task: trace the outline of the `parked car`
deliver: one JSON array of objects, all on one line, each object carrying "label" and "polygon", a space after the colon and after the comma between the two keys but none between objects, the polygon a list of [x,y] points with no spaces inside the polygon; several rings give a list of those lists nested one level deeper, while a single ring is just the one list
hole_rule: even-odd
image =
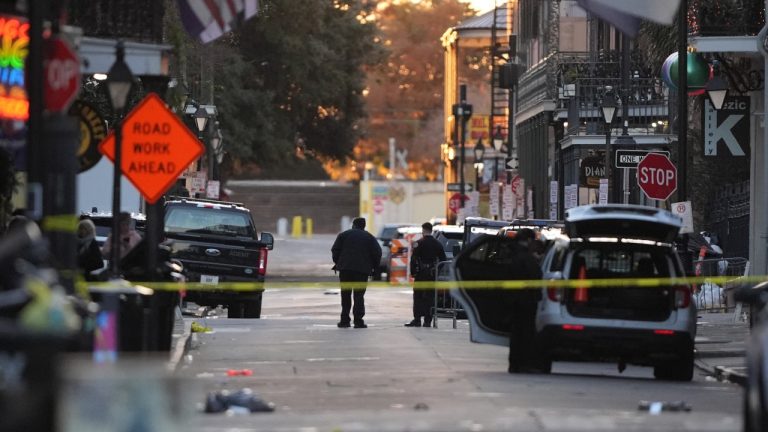
[{"label": "parked car", "polygon": [[462,247],[465,248],[475,240],[484,235],[496,235],[500,229],[509,225],[510,221],[496,220],[478,217],[466,217],[462,226],[463,226],[463,230]]},{"label": "parked car", "polygon": [[378,269],[374,272],[373,277],[374,280],[382,280],[382,274],[387,274],[387,279],[388,281],[390,254],[390,250],[391,240],[398,235],[398,228],[406,226],[412,226],[412,224],[396,223],[390,223],[382,226],[376,238],[382,250],[382,255]]},{"label": "parked car", "polygon": [[439,241],[443,247],[448,261],[452,260],[454,256],[454,252],[461,250],[464,231],[462,227],[454,225],[437,225],[433,227],[433,237]]},{"label": "parked car", "polygon": [[253,282],[255,290],[212,289],[188,292],[187,299],[201,305],[213,307],[220,305],[228,308],[228,318],[260,318],[263,286],[259,287],[257,283],[264,282],[267,268],[268,251],[273,249],[273,236],[266,232],[258,233],[249,210],[239,203],[216,201],[193,198],[176,198],[165,202],[165,234],[170,251],[170,258],[180,261],[184,268],[188,281],[217,285],[224,282]]},{"label": "parked car", "polygon": [[[92,220],[96,228],[96,234],[95,238],[100,248],[103,245],[111,232],[112,228],[112,212],[100,212],[95,209],[93,211],[84,213],[81,214],[80,219],[84,219],[86,218]],[[146,221],[146,216],[141,213],[131,212],[131,218],[133,222],[133,228],[143,236],[145,231]]]},{"label": "parked car", "polygon": [[[627,363],[654,367],[654,376],[660,379],[687,381],[693,377],[693,353],[696,330],[696,308],[691,299],[691,288],[685,284],[672,287],[644,287],[627,281],[651,277],[685,277],[685,272],[672,244],[683,222],[666,210],[632,205],[590,205],[567,210],[565,224],[565,235],[553,242],[541,262],[544,278],[549,280],[620,279],[616,286],[591,289],[576,286],[569,288],[543,288],[536,316],[536,334],[546,354],[539,369],[550,370],[552,360],[583,361],[616,361],[622,371]],[[459,288],[452,292],[467,311],[471,322],[472,341],[509,345],[509,317],[503,305],[509,292]],[[453,262],[452,279],[461,281],[482,280],[504,280],[505,266],[513,249],[509,246],[515,239],[502,236],[485,236],[470,244]]]}]

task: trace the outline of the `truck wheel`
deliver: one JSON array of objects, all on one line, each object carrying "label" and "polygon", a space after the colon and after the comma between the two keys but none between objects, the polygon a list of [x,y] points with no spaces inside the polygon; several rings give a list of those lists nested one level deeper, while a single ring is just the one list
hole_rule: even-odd
[{"label": "truck wheel", "polygon": [[232,302],[227,307],[227,318],[244,318],[243,303],[239,302]]},{"label": "truck wheel", "polygon": [[243,314],[242,318],[260,318],[261,310],[261,299],[257,300],[252,300],[244,301],[240,304],[242,304]]}]

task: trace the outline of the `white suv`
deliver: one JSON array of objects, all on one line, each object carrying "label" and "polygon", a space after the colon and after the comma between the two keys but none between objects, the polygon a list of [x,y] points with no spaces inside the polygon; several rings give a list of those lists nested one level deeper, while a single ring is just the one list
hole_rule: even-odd
[{"label": "white suv", "polygon": [[[692,379],[694,341],[696,330],[696,312],[689,285],[645,286],[634,281],[644,278],[685,277],[685,272],[672,244],[681,227],[681,220],[667,211],[649,207],[626,205],[580,206],[566,211],[565,235],[554,241],[542,260],[542,271],[546,280],[617,279],[616,285],[591,288],[579,287],[578,283],[568,288],[543,288],[536,315],[536,333],[546,354],[547,365],[542,365],[542,370],[548,370],[552,360],[583,361],[616,361],[621,371],[629,363],[654,367],[654,375],[660,379],[687,381]],[[503,316],[504,292],[460,289],[454,292],[470,314],[472,340],[505,345],[509,343],[509,320]],[[497,237],[478,242],[457,257],[454,268],[454,279],[465,280],[503,278],[503,268],[493,263],[504,264],[504,242],[514,240]]]}]

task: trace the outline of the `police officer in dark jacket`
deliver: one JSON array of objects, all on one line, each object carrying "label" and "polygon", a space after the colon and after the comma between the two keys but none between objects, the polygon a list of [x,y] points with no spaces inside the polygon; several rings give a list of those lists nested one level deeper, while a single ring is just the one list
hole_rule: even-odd
[{"label": "police officer in dark jacket", "polygon": [[334,269],[339,271],[339,276],[342,287],[341,292],[341,321],[337,324],[339,328],[350,328],[350,310],[352,306],[352,297],[354,294],[354,307],[352,311],[354,319],[354,328],[366,328],[363,318],[365,314],[364,297],[368,278],[379,265],[382,253],[381,248],[374,236],[364,230],[366,223],[365,218],[355,218],[352,225],[352,229],[343,232],[338,235],[331,249]]},{"label": "police officer in dark jacket", "polygon": [[[442,244],[432,236],[433,225],[429,222],[422,224],[422,238],[413,243],[410,266],[415,283],[413,294],[413,320],[404,326],[411,327],[430,327],[432,320],[432,305],[434,301],[434,285],[428,282],[435,282],[437,263],[447,259]],[[423,325],[420,321],[423,316]]]},{"label": "police officer in dark jacket", "polygon": [[[547,364],[551,366],[551,362],[546,362],[546,356],[537,340],[535,326],[536,312],[538,303],[541,299],[541,288],[536,288],[517,289],[510,293],[511,305],[510,309],[511,317],[509,360],[508,373],[549,373]],[[517,280],[540,280],[543,275],[537,259],[532,250],[536,241],[534,230],[522,229],[515,236],[514,252],[510,263],[507,267],[506,279]]]}]

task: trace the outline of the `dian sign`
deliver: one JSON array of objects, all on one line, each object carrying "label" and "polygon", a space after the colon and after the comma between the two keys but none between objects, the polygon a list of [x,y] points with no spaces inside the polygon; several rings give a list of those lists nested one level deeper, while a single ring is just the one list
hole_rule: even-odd
[{"label": "dian sign", "polygon": [[646,156],[637,166],[637,176],[638,184],[648,198],[659,200],[667,200],[677,188],[677,170],[668,157],[662,154],[652,153]]},{"label": "dian sign", "polygon": [[51,38],[46,41],[43,77],[45,107],[50,112],[61,112],[67,110],[77,95],[80,85],[80,67],[79,60],[76,54],[64,40],[59,38]]},{"label": "dian sign", "polygon": [[[139,105],[126,116],[122,128],[123,133],[121,171],[136,187],[149,203],[155,203],[175,182],[188,165],[203,154],[204,148],[202,144],[156,94],[150,93]],[[100,151],[114,162],[115,148],[114,131],[100,144]]]}]

